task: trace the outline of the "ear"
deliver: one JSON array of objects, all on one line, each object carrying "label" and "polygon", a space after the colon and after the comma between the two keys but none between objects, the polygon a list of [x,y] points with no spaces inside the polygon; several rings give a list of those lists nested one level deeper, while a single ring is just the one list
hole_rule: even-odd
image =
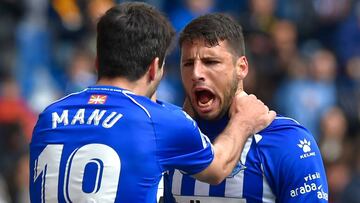
[{"label": "ear", "polygon": [[159,62],[159,58],[157,57],[154,59],[153,60],[149,66],[149,78],[148,76],[149,81],[152,81],[156,79],[156,76],[160,73],[158,72],[163,70],[160,70]]},{"label": "ear", "polygon": [[240,80],[242,80],[247,76],[248,72],[248,62],[246,56],[242,56],[238,58],[236,62],[236,67],[237,75]]}]

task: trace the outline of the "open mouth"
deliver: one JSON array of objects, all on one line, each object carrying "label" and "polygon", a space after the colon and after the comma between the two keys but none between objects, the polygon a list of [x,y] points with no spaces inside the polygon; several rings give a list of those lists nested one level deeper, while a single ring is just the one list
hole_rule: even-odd
[{"label": "open mouth", "polygon": [[214,102],[215,96],[212,92],[208,90],[203,89],[201,90],[196,90],[195,92],[195,96],[197,104],[200,108],[205,108],[211,106],[212,103]]}]

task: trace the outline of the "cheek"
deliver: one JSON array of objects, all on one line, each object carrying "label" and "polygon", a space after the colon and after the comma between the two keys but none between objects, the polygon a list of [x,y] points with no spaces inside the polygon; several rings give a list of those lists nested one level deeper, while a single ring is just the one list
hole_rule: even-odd
[{"label": "cheek", "polygon": [[190,90],[191,84],[192,86],[191,80],[190,78],[186,76],[186,74],[184,75],[183,73],[182,75],[182,81],[184,88],[186,92],[190,91]]},{"label": "cheek", "polygon": [[184,84],[185,82],[189,77],[189,76],[188,72],[183,69],[181,69],[181,78]]},{"label": "cheek", "polygon": [[226,80],[224,76],[224,79],[218,80],[220,79],[216,80],[218,84],[214,84],[217,86],[217,91],[218,95],[222,101],[223,103],[227,103],[227,100],[229,100],[229,96],[230,98],[234,88],[233,79],[231,78],[226,78]]}]

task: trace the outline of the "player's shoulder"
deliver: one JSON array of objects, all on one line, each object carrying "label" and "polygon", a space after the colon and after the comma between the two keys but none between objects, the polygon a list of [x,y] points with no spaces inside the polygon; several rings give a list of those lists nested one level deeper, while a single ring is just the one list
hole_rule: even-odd
[{"label": "player's shoulder", "polygon": [[316,142],[312,134],[304,127],[295,120],[287,117],[279,116],[272,122],[272,124],[258,134],[254,136],[257,142],[256,149],[261,160],[264,172],[272,188],[281,202],[289,202],[290,200],[294,202],[319,202],[318,199],[325,198],[327,190],[326,178],[320,152]]},{"label": "player's shoulder", "polygon": [[171,103],[165,101],[159,100],[156,101],[156,102],[163,107],[171,111],[176,111],[174,112],[181,111],[182,111],[182,108],[181,107]]},{"label": "player's shoulder", "polygon": [[136,110],[146,113],[150,118],[153,111],[162,107],[149,99],[149,98],[144,96],[138,95],[130,91],[118,87],[108,86],[91,86],[83,90],[67,95],[55,101],[48,106],[44,109],[43,113],[52,112],[57,109],[85,107],[88,108],[96,108],[101,106],[106,109],[114,109],[118,108],[125,107],[135,114]]},{"label": "player's shoulder", "polygon": [[306,128],[299,123],[299,122],[292,118],[286,117],[279,115],[277,115],[271,124],[267,127],[258,133],[259,134],[264,136],[265,140],[268,139],[276,138],[287,139],[292,139],[295,137],[300,137],[304,135],[309,135],[310,133]]},{"label": "player's shoulder", "polygon": [[159,118],[167,120],[170,122],[174,121],[174,124],[178,124],[181,122],[186,122],[195,123],[195,122],[182,108],[178,106],[165,101],[157,100],[156,103],[158,106],[158,110],[164,112],[164,113],[158,115]]},{"label": "player's shoulder", "polygon": [[186,112],[185,113],[181,107],[171,103],[159,100],[157,100],[156,103],[161,106],[162,110],[165,111],[170,112],[172,116],[173,115],[183,117],[188,119],[193,120]]},{"label": "player's shoulder", "polygon": [[294,148],[298,147],[298,144],[311,143],[317,145],[312,135],[307,129],[294,119],[278,115],[270,125],[266,128],[258,133],[255,137],[258,145],[260,149],[264,147],[276,150],[277,149],[286,149],[294,147]]},{"label": "player's shoulder", "polygon": [[47,106],[43,111],[43,113],[44,113],[50,110],[58,108],[59,106],[63,106],[63,105],[71,103],[70,101],[71,101],[75,98],[76,98],[83,93],[87,91],[87,88],[77,92],[71,93],[59,99],[54,101]]}]

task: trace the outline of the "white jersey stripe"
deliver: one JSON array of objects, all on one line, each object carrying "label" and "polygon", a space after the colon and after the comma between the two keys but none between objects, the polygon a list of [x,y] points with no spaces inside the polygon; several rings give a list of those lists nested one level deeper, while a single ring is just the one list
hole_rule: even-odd
[{"label": "white jersey stripe", "polygon": [[248,138],[244,146],[244,148],[241,154],[241,163],[245,165],[246,161],[246,158],[251,146],[253,140],[253,136],[252,136]]},{"label": "white jersey stripe", "polygon": [[196,180],[195,185],[194,191],[194,195],[203,196],[207,196],[209,195],[210,185],[206,183]]},{"label": "white jersey stripe", "polygon": [[[228,178],[226,179],[225,192],[225,197],[235,197],[242,198],[243,194],[244,173],[244,170],[242,170],[232,178]],[[248,139],[245,144],[244,147],[243,152],[242,150],[240,161],[241,159],[241,163],[245,165],[247,155],[250,149],[252,141],[253,141],[253,136],[249,138]]]},{"label": "white jersey stripe", "polygon": [[231,197],[238,198],[242,198],[243,192],[243,185],[244,173],[244,169],[237,174],[237,175],[232,178],[230,178],[226,179],[225,192],[225,197]]},{"label": "white jersey stripe", "polygon": [[300,123],[296,120],[292,118],[286,117],[275,117],[276,120],[281,120],[281,119],[294,121],[296,124],[300,125]]},{"label": "white jersey stripe", "polygon": [[161,196],[163,196],[164,192],[164,178],[163,174],[160,181],[159,181],[157,193],[157,202],[159,202]]},{"label": "white jersey stripe", "polygon": [[263,177],[263,189],[262,202],[265,203],[275,203],[276,198],[271,189],[267,180],[266,179],[264,172],[263,164],[261,164],[261,168]]},{"label": "white jersey stripe", "polygon": [[181,191],[182,181],[183,174],[180,171],[176,170],[174,172],[173,179],[172,190],[172,194],[177,195],[181,195]]},{"label": "white jersey stripe", "polygon": [[264,175],[263,177],[263,195],[262,199],[263,203],[275,203],[275,199],[276,199],[274,194],[273,194],[271,189]]},{"label": "white jersey stripe", "polygon": [[151,116],[148,110],[134,99],[134,98],[129,95],[128,92],[122,91],[123,94],[127,97],[134,103],[142,109],[143,109],[146,114],[147,114],[150,119],[151,117]]}]

